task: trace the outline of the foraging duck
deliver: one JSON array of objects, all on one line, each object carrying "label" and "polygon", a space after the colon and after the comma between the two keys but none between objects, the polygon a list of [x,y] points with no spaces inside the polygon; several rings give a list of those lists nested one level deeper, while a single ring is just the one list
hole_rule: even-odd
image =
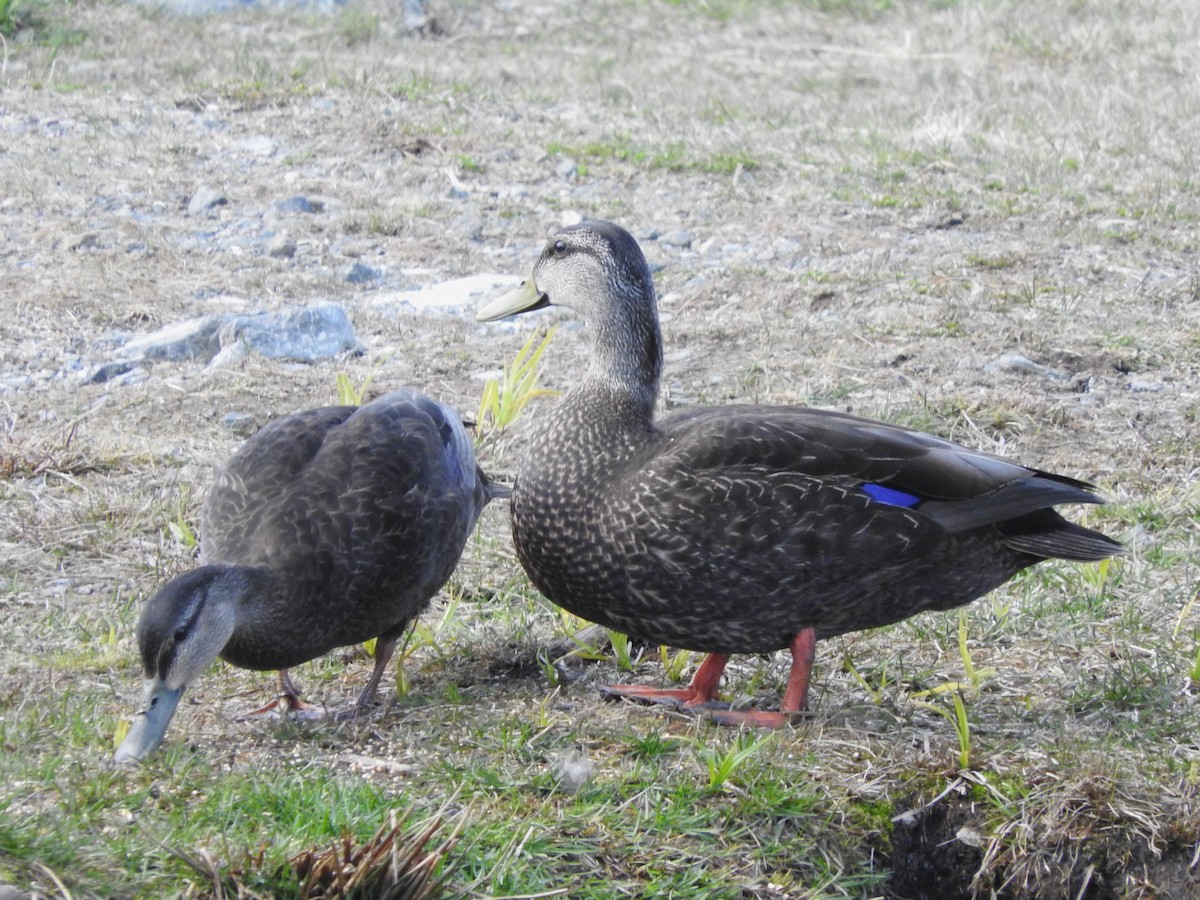
[{"label": "foraging duck", "polygon": [[572,308],[588,323],[592,337],[591,359],[582,379],[551,412],[521,460],[509,507],[518,558],[535,586],[551,601],[582,617],[648,641],[709,653],[685,690],[660,690],[638,685],[613,685],[610,694],[711,709],[729,655],[790,649],[792,665],[779,711],[716,712],[718,722],[777,727],[806,706],[816,639],[893,623],[925,610],[943,610],[967,604],[1044,558],[1095,561],[1123,551],[1117,541],[1066,520],[1052,508],[1063,503],[1101,503],[1092,486],[899,426],[834,412],[793,406],[735,405],[692,409],[654,421],[663,351],[652,278],[639,246],[623,228],[605,221],[586,221],[551,236],[528,281],[478,310],[477,321],[489,321],[553,304]]},{"label": "foraging duck", "polygon": [[402,389],[360,407],[334,406],[294,413],[269,424],[246,441],[215,480],[205,507],[201,566],[168,582],[144,607],[136,630],[145,674],[145,704],[114,757],[119,763],[139,760],[160,744],[183,691],[219,656],[235,666],[256,670],[278,669],[285,701],[294,709],[304,708],[286,670],[337,648],[376,638],[374,669],[356,704],[336,717],[346,719],[370,709],[384,669],[405,629],[448,579],[485,504],[508,491],[491,484],[475,462],[471,442],[456,412],[413,389]]}]

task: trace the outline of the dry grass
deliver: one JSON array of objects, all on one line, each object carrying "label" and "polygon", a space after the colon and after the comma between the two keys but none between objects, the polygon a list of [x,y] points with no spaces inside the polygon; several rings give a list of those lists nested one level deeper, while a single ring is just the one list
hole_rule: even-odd
[{"label": "dry grass", "polygon": [[[406,36],[385,6],[355,6],[331,15],[271,12],[186,20],[107,3],[47,4],[34,40],[9,41],[0,75],[0,167],[13,174],[0,201],[4,277],[0,343],[0,879],[60,897],[147,897],[209,892],[214,882],[162,846],[239,871],[237,891],[299,896],[298,854],[324,872],[392,839],[376,831],[396,808],[431,822],[452,797],[472,809],[436,874],[464,896],[922,897],[1187,897],[1195,894],[1200,833],[1200,615],[1196,600],[1200,325],[1197,28],[1191,5],[800,2],[435,3],[441,34]],[[820,646],[812,721],[758,741],[665,713],[600,702],[591,686],[616,677],[615,661],[554,663],[575,626],[530,591],[509,548],[503,509],[490,509],[454,583],[423,619],[405,663],[411,690],[368,724],[306,728],[235,720],[270,688],[270,677],[220,667],[193,688],[161,754],[134,771],[108,767],[115,725],[138,701],[134,624],[141,599],[195,557],[189,542],[211,470],[240,440],[220,422],[232,410],[267,419],[335,397],[337,372],[382,388],[413,383],[467,411],[526,339],[453,318],[409,315],[376,300],[405,285],[488,271],[524,275],[548,227],[575,213],[616,218],[640,236],[658,273],[667,348],[665,407],[737,400],[814,403],[910,424],[1101,484],[1112,504],[1078,514],[1128,544],[1131,554],[1108,568],[1044,565],[968,609],[964,658],[955,615],[932,616]],[[110,358],[121,339],[192,315],[333,300],[348,307],[366,355],[304,367],[252,358],[228,369],[159,362],[130,384],[85,384],[75,372]],[[347,651],[297,671],[309,697],[340,707],[356,695],[370,662]],[[730,696],[769,705],[782,687],[784,660],[737,659],[730,669]],[[587,345],[568,323],[545,352],[544,388],[569,388]],[[549,399],[540,399],[486,460],[507,470]],[[346,284],[339,275],[355,259],[386,270],[386,289]],[[210,219],[187,216],[187,200],[205,184],[230,198]],[[273,205],[298,193],[324,202],[321,214],[285,216]],[[297,242],[291,261],[258,252],[267,231]],[[568,792],[558,773],[581,753],[591,776]],[[652,647],[633,677],[661,677]],[[997,363],[1012,353],[1062,375]],[[966,726],[957,730],[951,688],[960,687]],[[688,229],[692,246],[648,237]]]}]

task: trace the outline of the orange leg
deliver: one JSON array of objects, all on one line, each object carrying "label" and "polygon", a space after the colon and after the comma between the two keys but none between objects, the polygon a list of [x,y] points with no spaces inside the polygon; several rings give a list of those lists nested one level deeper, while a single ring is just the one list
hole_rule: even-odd
[{"label": "orange leg", "polygon": [[782,727],[791,723],[791,714],[808,709],[808,691],[815,654],[816,640],[815,630],[810,627],[797,632],[790,645],[792,664],[779,712],[770,712],[755,710],[736,711],[730,710],[713,712],[713,720],[722,725],[745,725],[749,727],[772,728]]},{"label": "orange leg", "polygon": [[667,704],[686,709],[703,705],[715,700],[720,679],[729,658],[727,655],[712,653],[707,656],[695,673],[687,688],[683,689],[660,689],[642,685],[607,685],[600,689],[604,695],[614,697],[625,697],[649,703],[658,703]]},{"label": "orange leg", "polygon": [[815,658],[817,640],[815,630],[810,627],[801,630],[794,638],[790,646],[793,662],[781,704],[781,712],[786,713],[808,710],[808,692],[812,668]]}]

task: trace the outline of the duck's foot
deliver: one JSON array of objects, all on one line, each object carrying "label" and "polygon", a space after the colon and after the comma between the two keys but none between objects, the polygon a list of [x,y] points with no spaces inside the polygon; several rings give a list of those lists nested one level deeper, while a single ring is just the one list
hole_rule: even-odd
[{"label": "duck's foot", "polygon": [[371,715],[377,710],[374,704],[364,706],[357,704],[341,710],[331,710],[306,703],[298,698],[280,696],[263,706],[239,716],[239,720],[243,721],[255,718],[275,718],[307,723],[326,722],[343,723]]},{"label": "duck's foot", "polygon": [[371,715],[377,710],[373,702],[367,704],[357,703],[345,709],[327,714],[326,718],[331,721],[338,722],[344,722],[353,721]]},{"label": "duck's foot", "polygon": [[642,702],[669,705],[685,710],[727,708],[727,704],[715,700],[720,679],[729,656],[711,652],[698,668],[688,686],[682,689],[663,689],[640,685],[610,685],[599,688],[602,696],[612,699],[625,697]]},{"label": "duck's foot", "polygon": [[771,712],[759,710],[735,710],[728,709],[713,711],[710,717],[714,723],[722,726],[773,729],[791,726],[800,723],[810,715],[806,712]]},{"label": "duck's foot", "polygon": [[312,706],[301,699],[299,690],[291,679],[286,668],[278,671],[278,681],[280,692],[274,699],[263,706],[239,716],[241,720],[263,717],[275,717],[282,718],[286,716],[302,721],[319,721],[327,715],[323,708]]},{"label": "duck's foot", "polygon": [[642,685],[621,684],[600,686],[598,690],[604,699],[615,700],[625,698],[649,704],[668,705],[681,710],[728,709],[728,704],[704,696],[690,687],[683,689],[660,689]]},{"label": "duck's foot", "polygon": [[316,721],[324,718],[328,715],[323,708],[313,706],[305,702],[297,696],[282,694],[261,707],[242,714],[238,719],[245,720],[270,717],[279,718],[287,717],[303,721]]},{"label": "duck's foot", "polygon": [[797,724],[808,716],[808,690],[817,639],[815,630],[810,627],[797,632],[790,643],[792,664],[779,711],[771,712],[756,710],[734,710],[714,711],[711,718],[717,725],[756,728],[779,728]]}]

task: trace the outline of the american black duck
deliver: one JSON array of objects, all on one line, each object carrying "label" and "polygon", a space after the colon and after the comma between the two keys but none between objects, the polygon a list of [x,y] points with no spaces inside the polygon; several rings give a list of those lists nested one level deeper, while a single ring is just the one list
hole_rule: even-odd
[{"label": "american black duck", "polygon": [[374,670],[354,707],[337,715],[343,719],[370,709],[385,667],[405,629],[450,576],[481,511],[491,498],[508,494],[491,484],[476,464],[469,436],[454,411],[411,388],[389,393],[361,407],[325,407],[292,414],[267,425],[244,443],[212,485],[204,512],[201,566],[170,581],[145,604],[136,630],[145,674],[145,704],[116,754],[116,761],[139,760],[160,743],[182,693],[219,656],[235,666],[256,670],[279,670],[284,697],[292,708],[303,707],[285,670],[337,648],[376,638]]},{"label": "american black duck", "polygon": [[542,594],[577,615],[646,640],[709,653],[686,690],[665,691],[636,685],[612,686],[617,695],[710,708],[729,655],[790,649],[793,663],[779,712],[716,712],[718,721],[777,727],[806,706],[816,639],[893,623],[925,610],[943,610],[969,603],[1043,558],[1095,561],[1122,551],[1115,541],[1064,519],[1053,508],[1056,504],[1102,502],[1091,486],[895,425],[813,408],[754,405],[695,408],[654,421],[663,356],[652,276],[637,242],[611,222],[585,221],[552,236],[523,286],[485,305],[476,316],[485,322],[554,303],[576,310],[593,334],[590,364],[582,380],[559,402],[533,438],[521,462],[510,505],[514,544],[525,571]]}]

